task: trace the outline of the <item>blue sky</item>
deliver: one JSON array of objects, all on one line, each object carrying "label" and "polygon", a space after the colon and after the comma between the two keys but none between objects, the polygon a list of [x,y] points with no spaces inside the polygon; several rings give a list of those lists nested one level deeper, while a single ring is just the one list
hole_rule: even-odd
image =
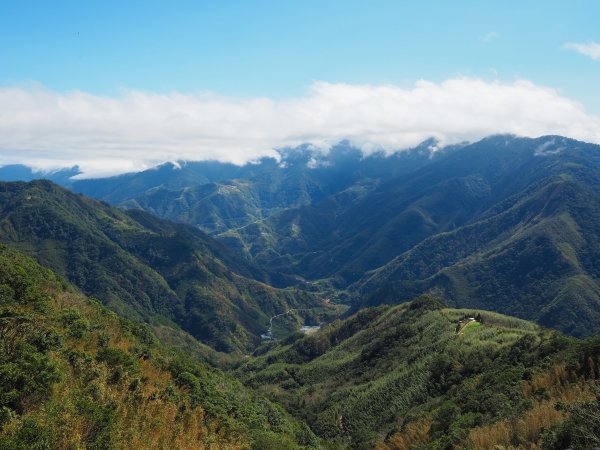
[{"label": "blue sky", "polygon": [[315,80],[334,82],[408,85],[421,78],[437,81],[461,75],[511,80],[516,76],[556,88],[585,103],[591,109],[600,112],[600,62],[561,48],[567,42],[600,41],[600,1],[357,1],[353,0],[333,1],[148,1],[43,1],[25,1],[5,2],[0,7],[0,82],[4,85],[33,80],[56,90],[79,89],[95,93],[112,93],[123,87],[153,91],[212,91],[229,95],[289,96],[301,93]]},{"label": "blue sky", "polygon": [[[332,1],[124,1],[25,1],[0,2],[0,88],[17,88],[29,92],[38,85],[58,96],[75,90],[100,97],[119,98],[132,91],[160,94],[190,94],[210,92],[231,99],[266,98],[276,101],[310,96],[316,82],[372,86],[391,85],[401,89],[412,89],[419,79],[437,83],[462,77],[509,84],[519,80],[530,80],[535,86],[553,88],[561,97],[581,103],[587,114],[600,115],[600,57],[595,59],[564,45],[571,43],[588,45],[600,42],[600,1],[359,1],[354,0]],[[0,142],[0,164],[9,149],[25,149],[25,143]]]}]

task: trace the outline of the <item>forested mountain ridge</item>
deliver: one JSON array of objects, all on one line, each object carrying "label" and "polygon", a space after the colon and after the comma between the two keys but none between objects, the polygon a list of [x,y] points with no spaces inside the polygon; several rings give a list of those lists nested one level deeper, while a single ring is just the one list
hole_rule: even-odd
[{"label": "forested mountain ridge", "polygon": [[[318,203],[282,212],[262,222],[239,229],[234,231],[245,247],[251,248],[251,255],[261,267],[276,267],[310,279],[334,278],[338,285],[344,287],[362,277],[365,271],[376,269],[431,236],[453,230],[479,219],[489,210],[511,197],[534,187],[548,177],[559,175],[562,169],[581,178],[577,179],[594,191],[598,190],[599,146],[548,135],[537,139],[517,138],[513,136],[494,136],[473,144],[446,152],[424,166],[366,189],[361,183]],[[584,167],[583,171],[577,172],[577,167]]]},{"label": "forested mountain ridge", "polygon": [[[486,449],[501,446],[523,449],[534,446],[548,450],[592,447],[598,438],[599,414],[600,341],[598,336],[583,342],[520,320],[485,311],[448,309],[440,300],[424,297],[402,305],[368,308],[343,321],[336,322],[309,336],[296,335],[267,345],[235,372],[249,387],[222,372],[190,358],[185,350],[161,345],[148,327],[119,317],[96,302],[85,297],[48,270],[14,250],[0,244],[0,447],[9,449],[52,448],[181,448],[282,449],[353,448],[404,449],[463,448]],[[295,419],[279,405],[264,399],[264,394],[283,404]]]},{"label": "forested mountain ridge", "polygon": [[453,305],[489,309],[518,316],[580,336],[592,334],[600,327],[600,275],[596,261],[600,251],[600,154],[598,146],[556,136],[533,139],[510,136],[493,136],[479,142],[452,149],[401,175],[385,179],[363,178],[329,197],[297,208],[289,208],[253,223],[217,234],[219,240],[264,268],[315,281],[324,279],[334,287],[347,288],[355,307],[405,300],[427,292],[438,292]]},{"label": "forested mountain ridge", "polygon": [[[164,178],[161,186],[146,187],[157,181],[147,172],[111,180],[100,180],[93,186],[112,192],[111,201],[134,208],[119,209],[44,181],[0,184],[0,240],[31,256],[117,312],[147,325],[121,320],[75,292],[50,273],[14,251],[0,248],[1,295],[5,296],[1,326],[24,326],[17,352],[2,346],[2,370],[10,384],[2,397],[2,444],[25,449],[35,435],[48,442],[68,426],[78,429],[83,443],[110,442],[123,448],[152,439],[186,448],[198,444],[225,448],[434,449],[542,448],[552,450],[600,445],[599,416],[600,338],[580,340],[529,322],[487,311],[495,309],[579,336],[593,335],[600,325],[600,155],[596,146],[552,135],[537,139],[496,136],[433,154],[431,142],[401,156],[364,158],[351,148],[332,154],[345,163],[334,170],[307,148],[290,154],[284,162],[267,161],[243,168],[213,163],[156,169]],[[246,388],[220,371],[171,353],[176,347],[207,360],[225,358],[192,339],[183,330],[218,351],[231,353],[228,366]],[[285,329],[281,340],[259,344],[272,316],[289,311],[276,325]],[[354,309],[347,317],[327,325],[324,317],[340,299]],[[287,334],[306,321],[323,325],[315,334]],[[137,403],[154,416],[136,422],[131,409]],[[142,210],[167,206],[155,211],[195,225],[171,222]],[[161,433],[143,435],[142,423],[157,423]],[[205,217],[218,241],[197,228]],[[20,372],[39,373],[30,390]],[[63,406],[48,391],[48,386],[69,398]],[[315,294],[293,287],[279,290],[266,284],[305,286]],[[141,195],[127,200],[127,188],[136,186]],[[45,335],[60,336],[40,343],[36,323]],[[65,379],[56,378],[52,360],[62,368]],[[85,381],[94,374],[95,392],[88,391]],[[316,294],[322,286],[340,295]],[[170,423],[163,415],[176,410],[180,411]],[[200,181],[199,174],[209,166],[213,172]],[[66,414],[64,423],[54,419]]]},{"label": "forested mountain ridge", "polygon": [[140,211],[123,212],[104,203],[75,194],[47,181],[36,181],[29,183],[0,183],[0,241],[11,244],[71,281],[84,292],[97,298],[114,310],[131,318],[148,321],[156,326],[179,326],[201,341],[220,351],[245,351],[258,343],[260,334],[266,331],[271,316],[293,307],[309,308],[320,304],[316,297],[295,289],[279,290],[251,278],[267,277],[264,273],[236,257],[197,229],[156,218]]},{"label": "forested mountain ridge", "polygon": [[0,244],[0,412],[0,448],[10,450],[87,448],[92,449],[171,449],[226,448],[231,449],[316,448],[319,442],[306,426],[295,420],[281,408],[246,388],[238,381],[220,371],[193,360],[185,349],[162,346],[147,326],[126,320],[80,294],[50,271],[40,266],[30,258]]},{"label": "forested mountain ridge", "polygon": [[375,154],[365,158],[360,151],[343,141],[325,154],[307,145],[279,150],[279,161],[273,158],[264,158],[256,162],[240,166],[212,161],[168,163],[146,171],[103,179],[73,180],[65,185],[71,189],[122,207],[143,209],[162,217],[191,224],[213,235],[256,222],[282,210],[316,203],[363,180],[379,181],[406,173],[431,162],[435,143],[432,139],[414,149],[386,157],[382,154]]},{"label": "forested mountain ridge", "polygon": [[491,309],[532,320],[580,336],[592,334],[600,325],[600,275],[595,260],[599,254],[600,147],[555,135],[532,139],[499,134],[477,142],[437,150],[435,141],[428,141],[414,149],[389,156],[378,154],[366,157],[345,142],[324,155],[306,146],[284,151],[280,162],[269,158],[241,167],[213,162],[170,164],[148,171],[113,178],[72,182],[71,188],[85,190],[127,208],[142,209],[205,229],[229,249],[263,269],[252,276],[279,286],[308,286],[314,284],[341,291],[355,307],[402,301],[430,291],[445,296],[451,305]]},{"label": "forested mountain ridge", "polygon": [[348,448],[389,450],[396,449],[485,449],[500,448],[531,449],[591,448],[600,438],[598,390],[600,348],[598,336],[583,342],[521,320],[486,311],[449,309],[438,299],[423,297],[400,305],[364,309],[342,321],[337,321],[308,336],[297,336],[272,344],[257,352],[256,356],[236,371],[248,385],[261,391],[303,420],[334,449]]},{"label": "forested mountain ridge", "polygon": [[503,199],[463,226],[432,236],[398,256],[381,268],[369,273],[353,286],[368,299],[362,304],[378,304],[399,296],[407,298],[429,291],[438,292],[450,301],[452,305],[491,309],[524,318],[577,335],[590,335],[600,328],[600,274],[597,262],[600,250],[600,154],[596,146],[573,147],[572,143],[558,152],[534,156],[518,179],[504,187]]},{"label": "forested mountain ridge", "polygon": [[427,292],[439,293],[455,306],[489,309],[531,320],[575,335],[588,336],[600,328],[600,275],[597,262],[600,248],[600,147],[557,136],[530,139],[511,136],[494,136],[476,143],[447,151],[436,159],[403,175],[375,183],[371,180],[363,180],[319,202],[279,212],[266,219],[217,235],[221,241],[264,268],[285,272],[311,280],[323,280],[350,293],[356,311],[362,306],[402,301]]}]

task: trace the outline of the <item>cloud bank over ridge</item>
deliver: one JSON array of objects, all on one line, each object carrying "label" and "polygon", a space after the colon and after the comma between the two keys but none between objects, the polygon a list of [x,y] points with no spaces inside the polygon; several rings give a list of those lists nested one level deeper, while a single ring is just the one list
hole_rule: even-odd
[{"label": "cloud bank over ridge", "polygon": [[240,164],[266,156],[276,156],[276,148],[309,143],[324,149],[346,138],[367,153],[380,150],[393,152],[414,146],[430,137],[436,137],[442,145],[479,139],[491,134],[508,133],[524,136],[557,134],[600,144],[600,118],[587,113],[581,104],[562,95],[558,91],[522,80],[509,83],[471,78],[456,78],[437,83],[421,80],[410,88],[388,85],[357,85],[315,82],[304,97],[279,100],[264,98],[237,98],[206,94],[160,94],[127,90],[117,97],[98,96],[79,91],[55,92],[39,86],[0,88],[0,164],[23,163],[38,168],[55,168],[79,164],[87,176],[98,176],[142,169],[169,160],[199,160],[212,159]]}]

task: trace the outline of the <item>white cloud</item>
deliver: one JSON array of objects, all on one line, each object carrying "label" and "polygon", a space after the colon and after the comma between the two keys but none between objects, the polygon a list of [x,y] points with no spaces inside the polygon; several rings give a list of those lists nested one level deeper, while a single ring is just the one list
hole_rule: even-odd
[{"label": "white cloud", "polygon": [[591,42],[587,43],[568,43],[563,46],[564,48],[572,50],[589,57],[594,60],[600,60],[600,44],[595,42]]},{"label": "white cloud", "polygon": [[498,38],[498,36],[499,36],[497,32],[491,31],[481,37],[481,41],[484,43],[488,43]]},{"label": "white cloud", "polygon": [[282,100],[224,97],[211,94],[174,94],[166,95],[135,91],[124,92],[120,97],[101,97],[78,91],[58,93],[40,87],[22,88],[9,87],[0,89],[0,164],[21,162],[40,168],[80,165],[88,176],[96,176],[141,169],[165,161],[215,159],[239,164],[275,153],[277,147],[307,143],[325,149],[345,138],[367,152],[383,149],[390,152],[411,147],[430,137],[439,139],[442,145],[476,140],[494,133],[509,133],[525,136],[559,134],[600,144],[600,118],[587,113],[582,105],[551,89],[521,80],[510,83],[491,82],[470,78],[457,78],[438,83],[419,81],[409,90],[393,85],[357,85],[316,82],[304,97]]}]

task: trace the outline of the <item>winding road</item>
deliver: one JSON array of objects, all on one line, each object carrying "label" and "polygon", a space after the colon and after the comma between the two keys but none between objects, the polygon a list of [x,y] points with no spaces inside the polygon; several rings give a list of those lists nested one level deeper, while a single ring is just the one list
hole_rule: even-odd
[{"label": "winding road", "polygon": [[266,334],[268,336],[272,339],[274,339],[272,334],[273,320],[278,317],[280,317],[286,315],[291,312],[296,311],[303,311],[313,309],[315,308],[302,308],[304,309],[291,308],[284,312],[273,316],[270,319],[270,324],[268,330]]}]

